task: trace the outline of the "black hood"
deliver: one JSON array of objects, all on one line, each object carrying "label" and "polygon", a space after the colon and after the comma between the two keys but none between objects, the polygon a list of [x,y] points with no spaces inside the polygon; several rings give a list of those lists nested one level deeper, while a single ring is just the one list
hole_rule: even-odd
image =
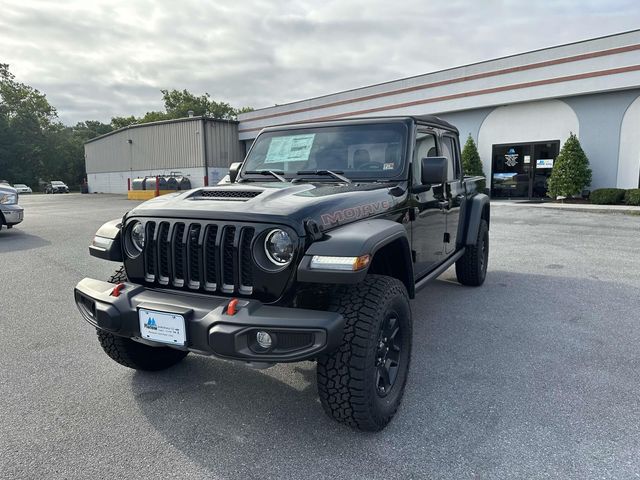
[{"label": "black hood", "polygon": [[323,181],[323,182],[291,184],[287,182],[237,183],[196,189],[181,193],[165,195],[148,201],[133,209],[127,216],[144,216],[166,218],[179,218],[280,224],[288,225],[304,236],[304,223],[308,220],[312,220],[323,230],[354,221],[391,212],[396,204],[403,201],[406,190],[406,185],[367,182],[363,183],[341,184]]}]

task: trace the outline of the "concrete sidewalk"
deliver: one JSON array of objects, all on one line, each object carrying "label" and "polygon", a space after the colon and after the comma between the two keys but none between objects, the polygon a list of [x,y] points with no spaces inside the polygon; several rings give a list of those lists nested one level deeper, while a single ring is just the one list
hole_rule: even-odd
[{"label": "concrete sidewalk", "polygon": [[620,205],[609,205],[557,203],[555,202],[547,202],[533,203],[529,201],[507,200],[491,200],[494,205],[501,205],[517,207],[524,206],[534,208],[550,209],[585,212],[618,214],[631,215],[640,215],[640,206]]}]

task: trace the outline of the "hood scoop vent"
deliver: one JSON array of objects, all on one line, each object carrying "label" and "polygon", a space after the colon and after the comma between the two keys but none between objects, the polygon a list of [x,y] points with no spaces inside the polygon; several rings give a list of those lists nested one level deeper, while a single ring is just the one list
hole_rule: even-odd
[{"label": "hood scoop vent", "polygon": [[199,190],[190,197],[197,200],[205,200],[209,199],[213,200],[234,201],[246,201],[261,194],[263,190],[250,190],[228,189],[213,189],[209,190]]}]

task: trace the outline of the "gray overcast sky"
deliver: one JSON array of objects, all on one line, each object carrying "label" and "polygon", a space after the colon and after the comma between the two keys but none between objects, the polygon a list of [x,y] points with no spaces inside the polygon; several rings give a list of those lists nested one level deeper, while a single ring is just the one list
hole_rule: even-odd
[{"label": "gray overcast sky", "polygon": [[265,1],[127,0],[0,0],[0,63],[8,63],[19,80],[44,91],[66,124],[86,119],[108,121],[113,116],[136,114],[162,109],[160,88],[185,88],[197,94],[208,92],[215,98],[237,106],[264,107],[539,48],[640,28],[640,2],[634,0],[482,1],[393,0],[340,1],[276,0]]}]

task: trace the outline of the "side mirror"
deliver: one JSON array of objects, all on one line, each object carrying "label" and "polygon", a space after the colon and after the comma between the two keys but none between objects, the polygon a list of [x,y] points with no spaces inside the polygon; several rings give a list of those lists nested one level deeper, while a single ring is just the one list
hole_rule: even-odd
[{"label": "side mirror", "polygon": [[229,179],[231,183],[235,183],[237,177],[240,170],[242,166],[242,162],[235,162],[230,165],[229,170]]},{"label": "side mirror", "polygon": [[448,176],[448,159],[445,157],[426,157],[421,160],[421,182],[424,186],[428,186],[446,183]]}]

